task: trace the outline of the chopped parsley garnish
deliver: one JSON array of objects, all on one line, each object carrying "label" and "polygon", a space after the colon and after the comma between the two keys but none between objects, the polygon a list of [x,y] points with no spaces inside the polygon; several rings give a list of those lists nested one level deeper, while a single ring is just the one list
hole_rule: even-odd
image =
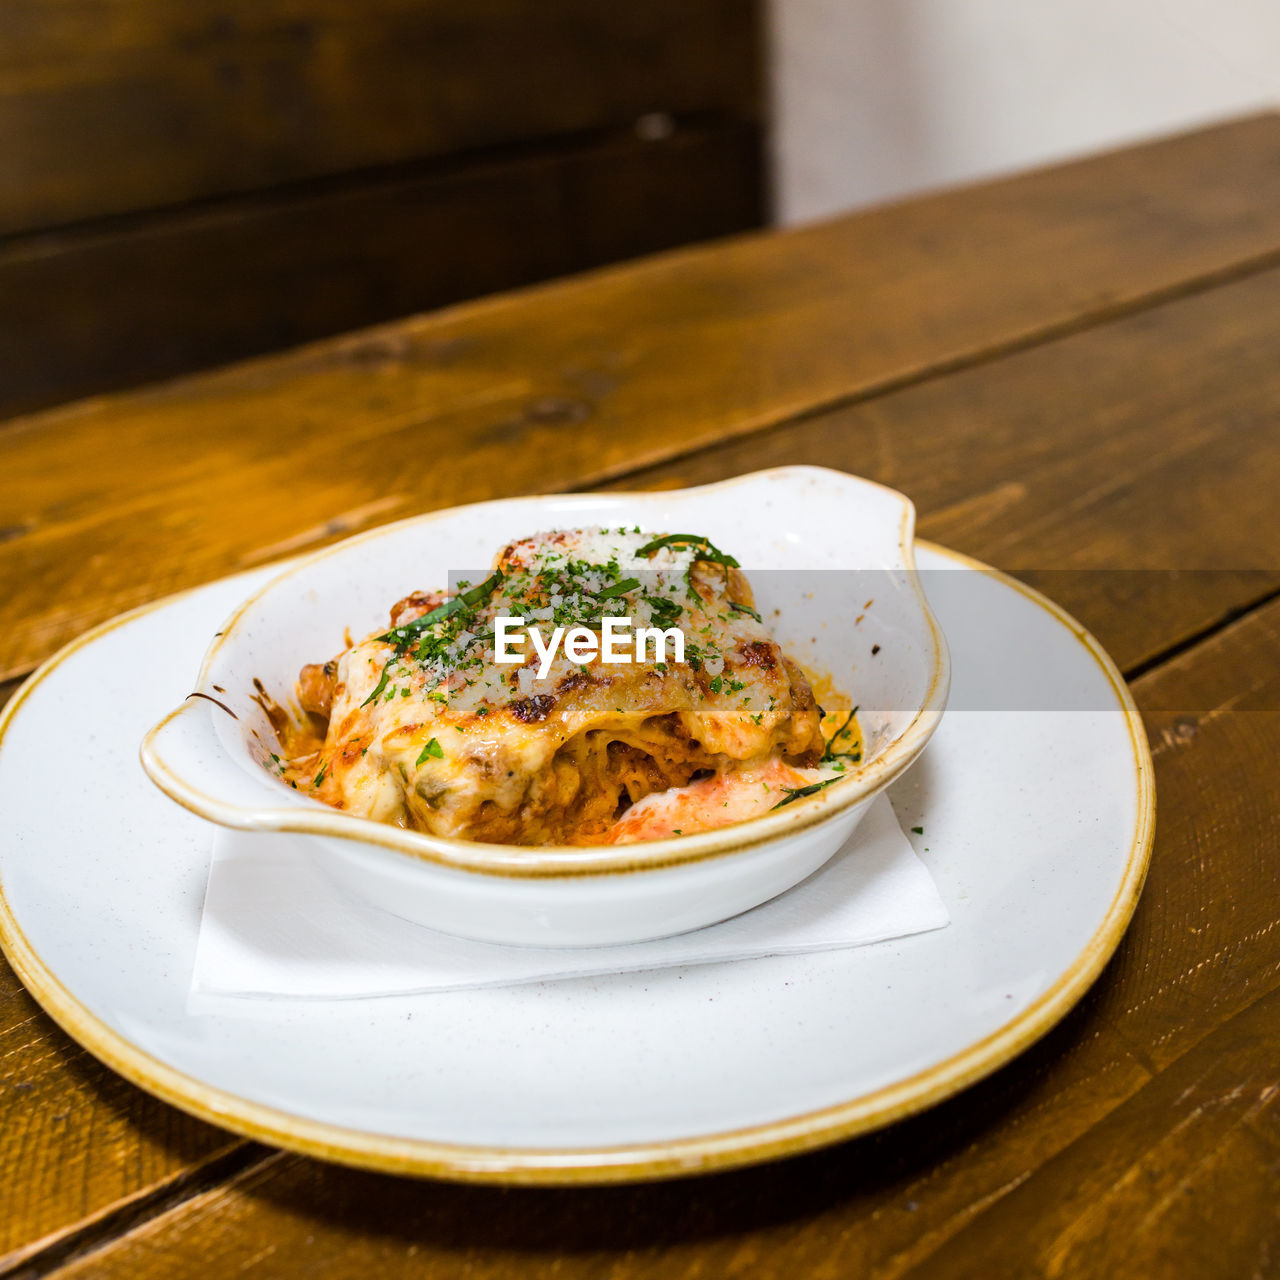
[{"label": "chopped parsley garnish", "polygon": [[683,613],[683,606],[672,600],[657,596],[646,594],[641,597],[649,607],[654,622],[664,628],[674,626]]},{"label": "chopped parsley garnish", "polygon": [[755,609],[740,602],[729,602],[730,611],[749,616],[759,623],[762,623],[762,617]]},{"label": "chopped parsley garnish", "polygon": [[[710,663],[714,671],[724,658],[716,642],[714,625],[733,613],[760,618],[752,606],[726,600],[713,610],[693,582],[693,567],[702,561],[723,567],[726,574],[739,563],[700,534],[645,535],[636,530],[617,530],[619,537],[637,533],[638,550],[620,545],[592,554],[534,543],[528,550],[509,555],[501,567],[477,584],[455,579],[455,594],[420,617],[374,636],[374,640],[394,647],[363,707],[405,699],[447,705],[454,695],[487,684],[503,700],[524,687],[515,674],[489,670],[496,648],[495,617],[509,616],[528,629],[581,627],[603,634],[605,616],[629,611],[638,613],[633,626],[685,627],[684,660],[695,673]],[[682,548],[687,565],[654,567],[650,573],[640,573],[645,557],[665,547]],[[746,687],[725,671],[711,688],[741,690]],[[471,716],[485,716],[496,707],[471,708]],[[669,668],[655,656],[654,671],[663,672]],[[691,642],[695,627],[700,627],[701,644]],[[593,667],[580,667],[589,676]]]},{"label": "chopped parsley garnish", "polygon": [[416,761],[416,765],[420,766],[429,758],[441,759],[444,755],[443,750],[437,739],[433,737],[425,745]]},{"label": "chopped parsley garnish", "polygon": [[913,826],[911,829],[913,833],[920,835],[924,835],[924,830],[923,826]]}]

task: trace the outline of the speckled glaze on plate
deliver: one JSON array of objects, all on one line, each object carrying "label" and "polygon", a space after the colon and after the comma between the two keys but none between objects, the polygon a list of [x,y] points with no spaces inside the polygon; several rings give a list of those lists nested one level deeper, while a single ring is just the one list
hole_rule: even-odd
[{"label": "speckled glaze on plate", "polygon": [[[253,1017],[189,1016],[185,1006],[212,829],[165,799],[143,776],[134,749],[145,728],[187,691],[193,636],[205,636],[268,572],[219,583],[97,628],[50,661],[13,699],[0,723],[0,803],[7,818],[0,853],[0,942],[37,1000],[76,1038],[126,1077],[190,1112],[256,1138],[349,1164],[468,1180],[562,1184],[648,1179],[744,1164],[819,1146],[918,1111],[993,1070],[1050,1028],[1086,990],[1118,943],[1140,893],[1155,820],[1150,758],[1140,721],[1114,667],[1079,625],[1031,591],[952,553],[921,546],[917,563],[931,574],[929,592],[953,651],[952,708],[917,766],[889,790],[905,826],[923,826],[917,842],[951,911],[953,925],[935,933],[839,952],[485,991],[262,1009]],[[1052,678],[1084,692],[1079,712],[982,711],[1019,672]],[[93,760],[71,794],[49,761],[64,749],[68,722]]]}]

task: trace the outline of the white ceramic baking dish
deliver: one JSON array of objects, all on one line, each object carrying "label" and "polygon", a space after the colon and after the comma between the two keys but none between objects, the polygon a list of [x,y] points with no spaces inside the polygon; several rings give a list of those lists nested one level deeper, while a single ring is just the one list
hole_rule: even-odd
[{"label": "white ceramic baking dish", "polygon": [[[293,563],[239,607],[209,645],[192,695],[146,734],[141,763],[153,781],[179,804],[222,826],[306,838],[331,876],[368,902],[432,928],[495,943],[556,946],[621,944],[687,931],[730,917],[772,898],[811,874],[848,841],[871,800],[918,757],[940,720],[950,683],[947,647],[915,575],[912,548],[915,509],[905,497],[878,484],[820,468],[786,467],[682,491],[525,497],[436,512],[377,529]],[[290,695],[299,667],[340,650],[344,631],[358,637],[385,623],[389,604],[414,589],[443,586],[452,571],[482,569],[505,543],[537,531],[599,524],[704,533],[741,562],[776,639],[811,672],[824,673],[859,706],[866,744],[862,762],[831,787],[751,821],[716,830],[630,845],[593,847],[518,847],[440,838],[347,815],[286,786],[265,767],[274,733],[254,695],[256,679],[280,702]]]}]

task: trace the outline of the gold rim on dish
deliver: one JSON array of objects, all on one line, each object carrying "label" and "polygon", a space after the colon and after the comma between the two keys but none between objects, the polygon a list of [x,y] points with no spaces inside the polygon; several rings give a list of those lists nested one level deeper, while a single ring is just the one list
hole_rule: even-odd
[{"label": "gold rim on dish", "polygon": [[[944,638],[917,576],[914,555],[915,506],[905,495],[873,480],[844,476],[859,486],[879,490],[901,504],[897,536],[901,558],[926,626],[931,649],[928,687],[910,722],[876,756],[846,773],[840,785],[805,798],[801,803],[754,817],[751,822],[625,845],[520,847],[432,835],[341,812],[315,800],[298,807],[264,806],[252,809],[211,796],[171,767],[162,745],[166,732],[183,717],[212,713],[193,693],[145,734],[140,753],[144,771],[163,792],[188,811],[219,825],[257,832],[282,832],[351,839],[409,857],[472,873],[526,879],[575,877],[659,870],[738,853],[803,831],[827,820],[880,792],[916,761],[941,719],[950,683],[950,656]],[[284,580],[329,557],[346,553],[353,544],[371,544],[408,526],[430,523],[456,513],[456,508],[416,516],[361,533],[286,564],[239,605],[220,630],[204,656],[196,683],[199,697],[222,706],[210,695],[212,662],[253,607]],[[789,473],[824,469],[779,467],[748,474],[696,488],[656,494],[582,494],[577,497],[620,501],[628,497],[673,497],[720,490]],[[518,499],[524,502],[551,502],[565,495],[549,494]],[[498,506],[512,500],[499,500],[473,506]]]},{"label": "gold rim on dish", "polygon": [[[687,1138],[599,1147],[557,1148],[510,1148],[442,1143],[371,1133],[297,1116],[208,1085],[152,1056],[94,1014],[69,992],[26,939],[0,887],[0,947],[31,994],[66,1032],[123,1077],[190,1114],[253,1139],[345,1165],[460,1181],[514,1184],[575,1185],[651,1180],[741,1166],[804,1152],[873,1130],[933,1105],[994,1071],[1044,1035],[1086,992],[1115,950],[1133,914],[1144,881],[1154,835],[1155,803],[1152,759],[1141,718],[1120,672],[1093,636],[1061,608],[1030,587],[963,554],[920,540],[917,545],[1003,582],[1051,614],[1071,632],[1104,672],[1124,713],[1133,753],[1137,807],[1134,834],[1120,885],[1099,926],[1067,970],[1039,998],[1001,1028],[941,1062],[903,1080],[840,1103],[768,1123]],[[174,601],[170,596],[93,628],[43,663],[0,714],[0,742],[30,692],[72,654],[117,627]]]}]

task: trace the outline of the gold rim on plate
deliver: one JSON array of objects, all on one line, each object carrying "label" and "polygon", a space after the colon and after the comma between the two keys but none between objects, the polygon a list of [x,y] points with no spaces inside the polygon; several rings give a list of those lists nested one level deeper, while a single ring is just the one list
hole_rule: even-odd
[{"label": "gold rim on plate", "polygon": [[[997,1069],[1045,1034],[1081,999],[1115,950],[1133,914],[1146,874],[1154,834],[1155,804],[1152,758],[1140,715],[1120,672],[1093,636],[1060,607],[1030,587],[968,556],[919,539],[916,545],[999,580],[1051,614],[1072,633],[1105,674],[1124,713],[1133,753],[1137,806],[1135,830],[1120,885],[1100,925],[1070,966],[1046,992],[1001,1028],[930,1068],[855,1098],[778,1121],[688,1138],[600,1147],[556,1148],[510,1148],[442,1143],[377,1134],[300,1117],[208,1085],[154,1057],[100,1019],[70,993],[27,940],[0,887],[0,947],[24,985],[56,1023],[106,1065],[139,1086],[188,1113],[249,1138],[338,1163],[396,1173],[481,1183],[575,1185],[640,1181],[732,1168],[808,1151],[879,1128],[938,1103]],[[172,595],[105,622],[71,642],[37,669],[0,715],[0,743],[27,696],[69,656],[119,626],[173,602]]]}]

